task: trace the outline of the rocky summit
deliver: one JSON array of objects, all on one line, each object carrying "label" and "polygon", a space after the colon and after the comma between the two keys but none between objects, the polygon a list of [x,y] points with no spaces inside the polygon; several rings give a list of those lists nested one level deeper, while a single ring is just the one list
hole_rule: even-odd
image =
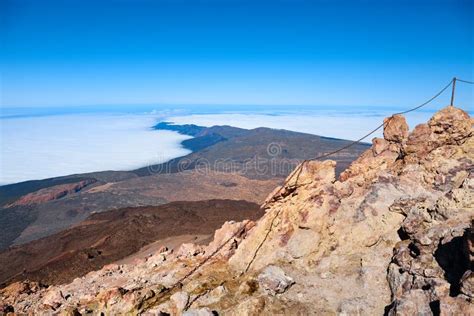
[{"label": "rocky summit", "polygon": [[374,138],[371,146],[336,179],[334,161],[307,161],[290,176],[284,186],[276,189],[264,204],[265,214],[259,221],[227,222],[215,233],[214,240],[207,246],[184,244],[175,252],[164,248],[144,259],[137,259],[134,264],[111,264],[66,284],[51,286],[26,281],[14,283],[0,291],[2,313],[33,314],[116,314],[125,313],[149,315],[335,315],[474,315],[474,185],[473,168],[474,152],[473,121],[466,112],[454,107],[446,107],[434,115],[427,123],[416,126],[411,133],[403,116],[397,115],[385,120],[384,138]]}]

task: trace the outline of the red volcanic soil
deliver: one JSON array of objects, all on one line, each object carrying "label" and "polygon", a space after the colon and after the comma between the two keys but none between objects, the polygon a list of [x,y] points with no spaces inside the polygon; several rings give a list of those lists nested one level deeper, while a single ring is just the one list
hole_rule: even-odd
[{"label": "red volcanic soil", "polygon": [[122,259],[137,252],[143,247],[156,241],[173,237],[194,235],[201,240],[205,240],[205,234],[211,236],[225,221],[232,220],[257,219],[263,215],[257,204],[245,201],[223,200],[208,200],[192,202],[174,202],[158,206],[127,208],[98,213],[90,215],[88,219],[75,226],[50,236],[11,248],[0,253],[0,283],[2,287],[14,281],[26,280],[37,281],[47,284],[58,284],[70,281],[91,271],[99,269],[106,264]]},{"label": "red volcanic soil", "polygon": [[13,203],[7,206],[15,206],[42,203],[49,201],[58,199],[66,196],[66,195],[78,192],[85,187],[97,181],[94,179],[88,179],[73,183],[63,184],[41,189],[35,192],[24,195]]}]

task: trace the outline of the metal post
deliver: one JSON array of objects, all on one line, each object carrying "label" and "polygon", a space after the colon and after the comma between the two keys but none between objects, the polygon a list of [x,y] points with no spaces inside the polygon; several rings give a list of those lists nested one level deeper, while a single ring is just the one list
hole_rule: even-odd
[{"label": "metal post", "polygon": [[454,102],[455,92],[456,79],[457,81],[456,77],[453,78],[452,87],[452,92],[450,106],[453,106]]}]

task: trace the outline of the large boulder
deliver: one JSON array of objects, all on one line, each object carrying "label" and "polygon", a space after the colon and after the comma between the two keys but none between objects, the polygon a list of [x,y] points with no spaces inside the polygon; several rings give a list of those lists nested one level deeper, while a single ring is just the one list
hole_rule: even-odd
[{"label": "large boulder", "polygon": [[409,131],[408,125],[405,119],[402,115],[394,115],[390,117],[385,119],[384,120],[384,132],[383,130],[384,139],[388,141],[401,143],[405,141],[408,137]]}]

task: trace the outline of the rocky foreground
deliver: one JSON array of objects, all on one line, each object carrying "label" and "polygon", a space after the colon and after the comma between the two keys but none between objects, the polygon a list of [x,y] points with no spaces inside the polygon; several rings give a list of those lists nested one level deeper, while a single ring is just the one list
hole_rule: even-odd
[{"label": "rocky foreground", "polygon": [[473,169],[474,153],[473,120],[462,110],[449,106],[434,115],[427,124],[418,125],[411,134],[403,116],[395,116],[387,122],[383,139],[375,138],[371,147],[335,180],[335,161],[306,162],[297,176],[291,176],[286,186],[275,191],[265,203],[266,213],[258,222],[228,222],[215,233],[214,241],[206,247],[186,243],[173,253],[164,248],[147,258],[128,265],[112,264],[67,284],[47,287],[35,282],[15,283],[0,291],[3,313],[60,314],[114,314],[125,313],[151,315],[165,314],[180,315],[273,315],[277,314],[298,315],[316,314],[369,315],[474,315],[474,184]]}]

